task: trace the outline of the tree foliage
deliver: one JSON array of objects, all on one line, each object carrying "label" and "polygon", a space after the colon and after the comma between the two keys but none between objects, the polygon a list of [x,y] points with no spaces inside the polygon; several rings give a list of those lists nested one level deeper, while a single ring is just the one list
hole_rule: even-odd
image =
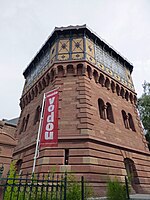
[{"label": "tree foliage", "polygon": [[143,124],[146,134],[146,138],[149,143],[149,150],[150,148],[150,83],[149,83],[145,81],[143,85],[143,92],[142,96],[138,99],[138,107],[140,115],[141,120]]}]

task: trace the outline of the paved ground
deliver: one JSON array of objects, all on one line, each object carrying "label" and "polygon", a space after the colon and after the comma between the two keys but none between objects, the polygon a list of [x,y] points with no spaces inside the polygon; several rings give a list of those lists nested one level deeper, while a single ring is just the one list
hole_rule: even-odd
[{"label": "paved ground", "polygon": [[146,194],[133,194],[135,195],[130,195],[131,200],[150,200],[150,195]]},{"label": "paved ground", "polygon": [[[135,195],[130,195],[130,200],[150,200],[150,195],[146,194],[133,194]],[[107,200],[107,198],[105,197],[100,197],[96,198],[91,198],[88,200]],[[119,199],[118,198],[118,200],[119,200]]]}]

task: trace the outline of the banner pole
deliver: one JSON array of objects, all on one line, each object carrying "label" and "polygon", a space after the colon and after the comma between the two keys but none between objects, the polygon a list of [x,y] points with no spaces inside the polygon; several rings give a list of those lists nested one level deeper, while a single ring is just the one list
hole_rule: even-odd
[{"label": "banner pole", "polygon": [[36,145],[35,152],[33,165],[32,174],[34,174],[36,162],[37,156],[39,149],[40,136],[41,130],[42,121],[43,117],[43,113],[45,100],[45,92],[43,98],[41,113],[40,116],[40,121],[39,125],[37,138],[36,143]]}]

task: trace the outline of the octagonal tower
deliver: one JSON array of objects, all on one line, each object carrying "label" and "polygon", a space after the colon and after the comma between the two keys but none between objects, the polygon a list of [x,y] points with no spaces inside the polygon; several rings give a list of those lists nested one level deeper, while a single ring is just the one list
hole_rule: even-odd
[{"label": "octagonal tower", "polygon": [[137,111],[136,106],[137,97],[135,92],[131,75],[133,68],[132,64],[98,36],[94,33],[85,25],[81,26],[74,26],[55,28],[53,32],[46,42],[25,70],[23,74],[25,78],[25,83],[22,95],[20,101],[21,112],[17,130],[17,135],[19,142],[15,150],[14,159],[18,160],[19,164],[23,173],[32,172],[32,167],[41,109],[42,101],[44,93],[59,87],[59,105],[58,128],[58,147],[42,147],[36,165],[36,172],[49,172],[54,166],[57,174],[66,170],[71,171],[78,176],[84,175],[87,181],[93,182],[94,188],[98,195],[104,195],[108,179],[115,177],[124,182],[124,175],[132,175],[132,187],[135,192],[148,192],[150,184],[150,173],[148,168],[150,165],[149,152]]}]

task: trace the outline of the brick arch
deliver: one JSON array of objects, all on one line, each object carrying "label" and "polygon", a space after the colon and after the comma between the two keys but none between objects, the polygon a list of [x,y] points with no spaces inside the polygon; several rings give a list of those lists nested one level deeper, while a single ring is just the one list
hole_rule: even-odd
[{"label": "brick arch", "polygon": [[33,90],[34,90],[35,98],[37,96],[38,92],[38,86],[36,84]]},{"label": "brick arch", "polygon": [[130,92],[129,96],[131,104],[132,102],[133,104],[133,94]]},{"label": "brick arch", "polygon": [[17,160],[17,161],[15,165],[16,169],[16,173],[19,174],[20,174],[23,161],[24,160],[21,159]]},{"label": "brick arch", "polygon": [[53,82],[54,80],[55,72],[54,74],[54,69],[52,68],[50,72],[50,82]]},{"label": "brick arch", "polygon": [[92,79],[92,69],[88,64],[87,66],[87,74],[88,78]]},{"label": "brick arch", "polygon": [[120,95],[123,99],[125,95],[125,93],[124,88],[122,87],[121,86]]},{"label": "brick arch", "polygon": [[128,118],[129,124],[130,129],[132,129],[132,131],[136,131],[135,128],[135,127],[132,116],[129,112],[128,114]]},{"label": "brick arch", "polygon": [[131,184],[131,185],[136,192],[138,191],[136,185],[138,182],[139,184],[139,180],[136,167],[134,162],[131,158],[127,157],[125,158],[124,159],[124,163],[127,175],[130,180]]},{"label": "brick arch", "polygon": [[43,77],[42,80],[42,89],[45,89],[46,85],[47,87],[45,77]]},{"label": "brick arch", "polygon": [[98,102],[99,114],[101,119],[106,119],[105,110],[105,106],[104,101],[100,98],[99,97]]},{"label": "brick arch", "polygon": [[81,63],[83,65],[82,74],[83,75],[85,76],[87,72],[87,66],[84,62],[83,64]]},{"label": "brick arch", "polygon": [[125,94],[125,98],[128,102],[129,98],[129,93],[126,89]]},{"label": "brick arch", "polygon": [[97,84],[98,82],[98,74],[97,70],[94,69],[93,74],[94,79]]},{"label": "brick arch", "polygon": [[28,97],[28,103],[32,102],[31,101],[31,92],[29,90]]},{"label": "brick arch", "polygon": [[41,93],[42,89],[42,85],[41,81],[39,81],[38,86],[38,92]]},{"label": "brick arch", "polygon": [[107,77],[106,76],[105,83],[104,84],[107,89],[109,90],[110,88],[110,79]]},{"label": "brick arch", "polygon": [[135,106],[137,103],[137,99],[136,95],[134,95],[134,100],[133,98],[134,101]]},{"label": "brick arch", "polygon": [[111,81],[111,89],[114,94],[116,90],[116,85],[114,81]]},{"label": "brick arch", "polygon": [[29,104],[28,103],[28,98],[26,94],[24,98],[25,100],[25,105]]},{"label": "brick arch", "polygon": [[116,85],[116,92],[119,97],[120,95],[120,87],[117,83]]},{"label": "brick arch", "polygon": [[60,77],[64,76],[64,69],[63,65],[58,65],[57,68],[58,75],[57,73],[58,77]]},{"label": "brick arch", "polygon": [[31,100],[33,100],[35,95],[34,90],[33,88],[31,91]]},{"label": "brick arch", "polygon": [[83,64],[77,64],[77,75],[83,75]]},{"label": "brick arch", "polygon": [[74,65],[70,64],[66,66],[67,72],[67,74],[71,74],[69,75],[74,74],[75,74],[75,70]]},{"label": "brick arch", "polygon": [[106,104],[106,111],[107,119],[112,123],[114,123],[114,118],[111,104],[108,102]]},{"label": "brick arch", "polygon": [[121,111],[124,124],[125,128],[128,129],[129,129],[128,118],[128,117],[125,111],[123,110]]},{"label": "brick arch", "polygon": [[100,82],[101,86],[104,86],[105,81],[105,77],[101,72],[99,78],[99,84]]},{"label": "brick arch", "polygon": [[48,72],[45,77],[46,82],[46,86],[48,86],[50,81],[50,76]]}]

